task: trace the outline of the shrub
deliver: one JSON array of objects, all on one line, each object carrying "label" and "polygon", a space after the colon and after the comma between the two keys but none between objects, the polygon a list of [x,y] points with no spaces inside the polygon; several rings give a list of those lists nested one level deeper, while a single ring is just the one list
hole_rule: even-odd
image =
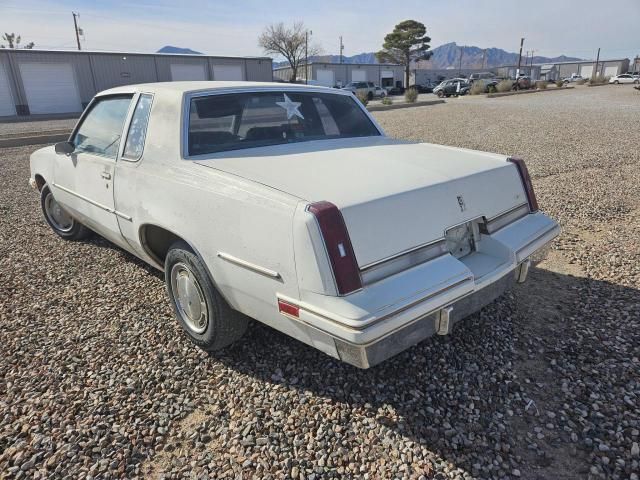
[{"label": "shrub", "polygon": [[365,106],[367,105],[369,101],[368,96],[366,91],[362,91],[364,92],[358,92],[357,91],[356,96],[363,105]]},{"label": "shrub", "polygon": [[564,82],[560,79],[559,79],[555,81],[555,85],[560,88],[564,86]]},{"label": "shrub", "polygon": [[386,96],[382,99],[381,103],[384,105],[392,105],[393,103],[392,97]]},{"label": "shrub", "polygon": [[470,89],[469,93],[472,95],[478,95],[484,93],[485,93],[485,88],[484,86],[481,82],[477,81],[475,82],[474,82]]},{"label": "shrub", "polygon": [[547,88],[547,82],[542,80],[539,80],[535,82],[535,88],[538,89],[543,90]]},{"label": "shrub", "polygon": [[499,92],[507,92],[512,90],[513,86],[513,81],[509,80],[501,80],[496,86],[496,90]]},{"label": "shrub", "polygon": [[595,84],[601,84],[608,83],[610,79],[610,77],[608,76],[600,75],[591,81],[590,82],[590,83]]},{"label": "shrub", "polygon": [[574,82],[578,85],[582,85],[586,83],[586,80],[584,79],[579,79]]},{"label": "shrub", "polygon": [[417,99],[418,95],[418,93],[417,89],[413,88],[408,88],[405,92],[405,94],[404,94],[406,102],[411,103],[415,103]]}]

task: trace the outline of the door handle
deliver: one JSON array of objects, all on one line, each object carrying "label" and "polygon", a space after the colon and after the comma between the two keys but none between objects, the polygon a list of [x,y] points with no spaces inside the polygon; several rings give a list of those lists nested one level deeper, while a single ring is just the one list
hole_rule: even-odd
[{"label": "door handle", "polygon": [[102,172],[101,175],[103,179],[111,179],[111,174],[108,172]]}]

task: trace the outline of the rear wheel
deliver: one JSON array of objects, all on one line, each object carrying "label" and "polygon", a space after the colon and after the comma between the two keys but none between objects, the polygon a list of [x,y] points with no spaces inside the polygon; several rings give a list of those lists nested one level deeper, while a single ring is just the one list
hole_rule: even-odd
[{"label": "rear wheel", "polygon": [[81,240],[90,236],[92,231],[77,221],[57,202],[48,186],[45,184],[41,191],[41,206],[45,219],[54,232],[63,239],[70,240]]},{"label": "rear wheel", "polygon": [[165,280],[168,293],[175,314],[181,326],[192,342],[204,350],[211,351],[222,349],[240,338],[246,330],[248,323],[248,317],[232,309],[218,292],[213,284],[203,263],[184,241],[178,241],[171,246],[165,260]]}]

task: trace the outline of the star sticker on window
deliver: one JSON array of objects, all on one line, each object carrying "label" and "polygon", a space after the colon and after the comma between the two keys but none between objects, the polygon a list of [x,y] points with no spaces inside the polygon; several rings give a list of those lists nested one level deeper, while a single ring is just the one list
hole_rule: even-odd
[{"label": "star sticker on window", "polygon": [[289,121],[292,117],[296,116],[302,119],[305,119],[299,110],[298,110],[302,102],[294,102],[284,93],[284,102],[274,102],[279,106],[285,109],[287,113],[287,118]]}]

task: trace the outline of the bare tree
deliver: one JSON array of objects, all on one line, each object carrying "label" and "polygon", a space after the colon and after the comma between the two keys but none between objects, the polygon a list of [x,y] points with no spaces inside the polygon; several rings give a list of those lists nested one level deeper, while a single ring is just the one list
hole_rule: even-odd
[{"label": "bare tree", "polygon": [[308,31],[302,22],[295,22],[292,27],[287,27],[281,22],[276,24],[272,24],[266,27],[260,36],[258,42],[260,47],[268,54],[280,55],[286,59],[292,70],[290,81],[294,83],[297,79],[298,71],[305,61],[306,56],[310,57],[319,55],[321,52],[320,46],[309,44],[307,50],[307,33]]},{"label": "bare tree", "polygon": [[[10,48],[8,49],[20,48],[21,36],[14,33],[5,33],[1,38],[6,41],[8,45],[8,47],[4,45],[5,44],[0,45],[0,48]],[[31,49],[35,46],[34,42],[30,42],[21,48]]]}]

